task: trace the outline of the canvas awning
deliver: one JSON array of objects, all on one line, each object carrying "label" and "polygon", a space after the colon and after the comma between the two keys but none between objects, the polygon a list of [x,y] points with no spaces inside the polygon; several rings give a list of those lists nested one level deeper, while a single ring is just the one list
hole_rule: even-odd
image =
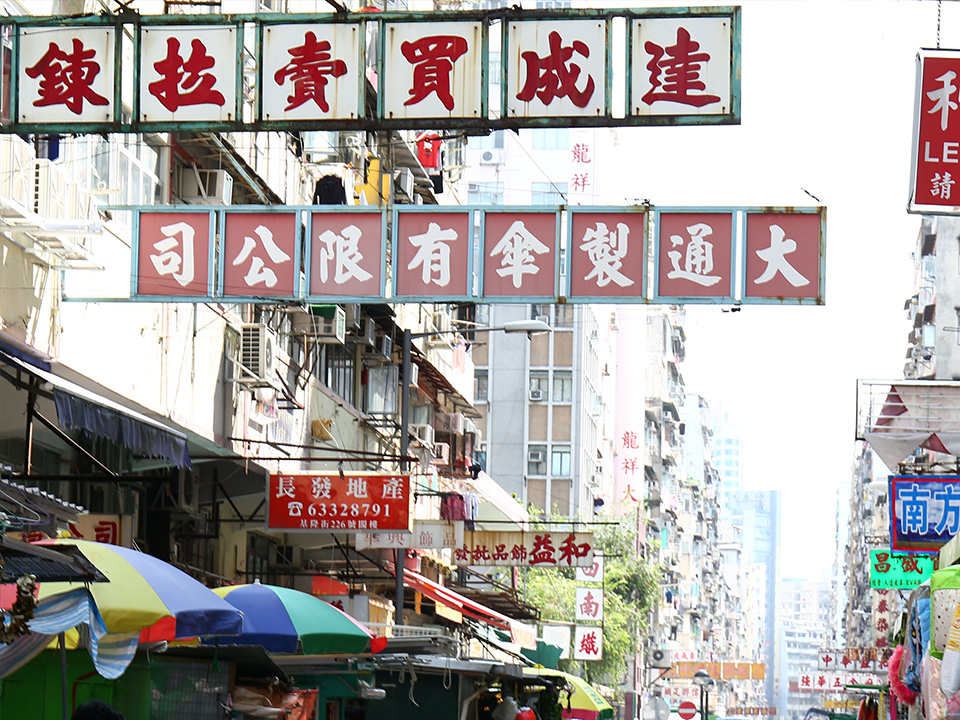
[{"label": "canvas awning", "polygon": [[869,444],[891,470],[920,448],[960,457],[960,383],[944,381],[905,381],[862,381],[859,385],[859,436]]},{"label": "canvas awning", "polygon": [[23,387],[11,370],[18,374],[27,373],[52,392],[60,427],[66,430],[78,430],[110,441],[127,448],[132,452],[149,457],[163,458],[175,467],[191,467],[186,435],[162,423],[53,373],[48,365],[39,361],[31,362],[0,347],[0,374],[19,387]]}]

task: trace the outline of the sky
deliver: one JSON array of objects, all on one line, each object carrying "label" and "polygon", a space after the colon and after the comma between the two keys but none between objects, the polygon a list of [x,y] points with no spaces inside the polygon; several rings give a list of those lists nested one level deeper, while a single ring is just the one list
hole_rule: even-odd
[{"label": "sky", "polygon": [[[639,128],[619,131],[639,159],[634,193],[659,205],[827,205],[825,307],[745,307],[739,312],[688,305],[686,387],[727,410],[741,427],[745,444],[745,488],[782,491],[782,576],[818,578],[833,561],[836,486],[850,479],[855,446],[857,379],[901,378],[910,323],[902,306],[913,291],[913,252],[921,219],[906,212],[918,49],[937,47],[937,2],[785,1],[742,2],[742,124],[734,127]],[[960,3],[942,3],[941,48],[960,48]]]}]

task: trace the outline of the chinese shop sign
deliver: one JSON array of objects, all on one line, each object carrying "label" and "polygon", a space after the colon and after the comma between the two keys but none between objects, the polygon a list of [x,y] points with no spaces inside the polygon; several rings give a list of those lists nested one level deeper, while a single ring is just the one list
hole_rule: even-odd
[{"label": "chinese shop sign", "polygon": [[[171,130],[188,122],[193,129],[250,131],[272,129],[478,128],[740,123],[740,8],[716,8],[636,8],[604,11],[527,11],[504,18],[479,12],[346,14],[340,15],[231,16],[213,15],[181,22],[164,16],[90,16],[74,18],[5,18],[14,36],[14,88],[15,122],[2,127],[3,132],[70,131],[136,132]],[[132,117],[123,113],[117,87],[139,76]],[[502,49],[498,75],[490,77],[492,33]],[[615,57],[628,57],[629,72],[614,74]],[[617,17],[627,24],[627,33],[611,32]],[[367,80],[378,93],[375,102],[367,102]],[[614,95],[626,97],[625,108],[614,110]],[[260,41],[245,48],[241,38],[257,36]],[[131,49],[121,49],[124,36],[134,37]],[[378,46],[364,42],[366,37],[377,38]]]},{"label": "chinese shop sign", "polygon": [[[316,206],[256,208],[142,209],[135,212],[132,298],[155,301],[161,298],[189,302],[302,300],[307,302],[414,301],[650,303],[671,302],[812,304],[823,303],[825,208],[699,210],[695,208],[657,209],[654,214],[654,266],[648,278],[646,258],[648,212],[642,207],[503,209],[458,206],[394,208],[392,224],[378,208],[319,210]],[[631,475],[642,472],[642,463],[628,453],[620,470]],[[639,430],[630,428],[620,438],[626,452],[639,442]],[[385,260],[389,242],[393,264],[391,286],[387,288]],[[565,228],[567,253],[561,252],[560,228]],[[301,257],[307,268],[301,282]],[[298,212],[308,219],[298,223]]]},{"label": "chinese shop sign", "polygon": [[740,662],[708,663],[700,661],[675,661],[673,666],[666,674],[667,678],[693,679],[697,670],[704,669],[708,671],[713,678],[728,680],[765,679],[765,665],[761,663]]},{"label": "chinese shop sign", "polygon": [[357,531],[410,530],[411,498],[409,476],[368,474],[348,474],[344,476],[335,473],[327,475],[307,474],[271,474],[267,490],[267,528],[279,530],[324,530]]},{"label": "chinese shop sign", "polygon": [[891,476],[889,480],[891,551],[895,553],[934,553],[960,531],[960,480],[955,476]]},{"label": "chinese shop sign", "polygon": [[411,532],[370,532],[358,533],[355,539],[357,550],[370,548],[391,549],[403,548],[410,549],[449,549],[455,547],[456,543],[454,527],[452,523],[441,521],[414,521]]},{"label": "chinese shop sign", "polygon": [[603,620],[603,589],[592,587],[577,587],[575,593],[575,620],[580,621],[595,621],[599,622]]},{"label": "chinese shop sign", "polygon": [[932,557],[925,557],[916,555],[898,556],[887,551],[871,550],[870,583],[870,588],[915,588],[931,577],[934,567],[934,561]]},{"label": "chinese shop sign", "polygon": [[548,531],[528,532],[474,532],[466,531],[462,545],[453,549],[456,564],[464,566],[527,566],[550,567],[592,567],[594,547],[593,534]]},{"label": "chinese shop sign", "polygon": [[594,661],[601,660],[603,655],[603,634],[602,627],[598,626],[588,626],[576,625],[574,633],[574,647],[573,658],[577,660]]},{"label": "chinese shop sign", "polygon": [[818,653],[817,666],[819,670],[834,671],[839,671],[843,673],[874,673],[887,674],[888,662],[892,655],[894,648],[886,647],[826,649]]},{"label": "chinese shop sign", "polygon": [[960,175],[960,116],[960,52],[944,50],[921,50],[917,58],[917,80],[913,132],[913,149],[911,157],[910,196],[908,211],[918,213],[957,214],[960,210],[960,189],[953,189]]}]

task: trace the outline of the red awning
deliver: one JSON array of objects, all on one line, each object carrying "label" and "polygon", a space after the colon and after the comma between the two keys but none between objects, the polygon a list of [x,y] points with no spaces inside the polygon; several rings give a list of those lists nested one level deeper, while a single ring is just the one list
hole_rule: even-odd
[{"label": "red awning", "polygon": [[498,628],[511,631],[512,635],[513,625],[511,619],[493,610],[471,600],[429,579],[407,569],[404,573],[404,580],[406,585],[422,593],[437,602],[460,611],[463,615],[486,623]]}]

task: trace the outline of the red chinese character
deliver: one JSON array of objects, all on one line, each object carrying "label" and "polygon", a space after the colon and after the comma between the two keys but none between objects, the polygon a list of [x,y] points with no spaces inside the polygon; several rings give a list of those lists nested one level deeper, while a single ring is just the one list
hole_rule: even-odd
[{"label": "red chinese character", "polygon": [[810,687],[811,683],[810,677],[806,675],[802,676],[801,677],[801,685],[805,687]]},{"label": "red chinese character", "polygon": [[533,565],[544,563],[556,564],[555,553],[555,549],[552,544],[552,538],[551,534],[535,535],[534,546],[530,554],[530,564]]},{"label": "red chinese character", "polygon": [[282,85],[289,76],[293,81],[293,94],[286,97],[290,104],[284,109],[291,110],[311,100],[324,112],[329,112],[329,105],[325,97],[325,89],[328,81],[327,76],[340,77],[347,73],[346,62],[332,59],[330,42],[325,40],[317,42],[315,33],[308,31],[305,35],[303,45],[290,48],[288,52],[292,58],[291,62],[277,71],[274,77],[277,84]]},{"label": "red chinese character", "polygon": [[877,611],[883,613],[888,612],[889,610],[888,604],[886,599],[881,599],[878,603],[877,607]]},{"label": "red chinese character", "polygon": [[922,575],[923,572],[918,563],[918,559],[914,557],[901,557],[902,572],[915,572]]},{"label": "red chinese character", "polygon": [[408,93],[411,97],[403,104],[406,106],[418,103],[432,93],[436,93],[437,97],[448,111],[453,110],[455,102],[450,90],[450,74],[453,69],[453,63],[467,52],[468,46],[465,38],[457,36],[434,36],[422,38],[413,42],[405,42],[401,44],[401,52],[408,62],[414,65],[413,84]]},{"label": "red chinese character", "polygon": [[891,569],[891,565],[888,561],[889,557],[889,553],[881,552],[876,555],[877,562],[873,565],[878,573],[887,573]]},{"label": "red chinese character", "polygon": [[[642,101],[650,105],[659,100],[669,101],[699,107],[721,101],[718,96],[693,93],[705,90],[706,86],[700,79],[701,63],[711,60],[709,54],[696,52],[700,49],[699,43],[691,40],[689,32],[681,26],[678,30],[676,44],[665,48],[648,41],[644,47],[652,56],[646,67],[650,72],[651,89],[643,96]],[[661,71],[665,71],[664,81],[659,80]]]},{"label": "red chinese character", "polygon": [[484,560],[489,560],[491,556],[489,551],[486,545],[477,544],[473,552],[473,561]]},{"label": "red chinese character", "polygon": [[596,642],[597,639],[596,632],[588,632],[582,636],[580,644],[580,652],[595,655],[597,655],[599,651]]},{"label": "red chinese character", "polygon": [[822,661],[822,662],[827,665],[833,661],[834,659],[831,655],[827,654],[821,657]]},{"label": "red chinese character", "polygon": [[826,685],[827,681],[825,676],[820,674],[817,678],[817,684],[819,687],[823,687]]},{"label": "red chinese character", "polygon": [[96,50],[84,50],[80,39],[73,38],[73,53],[65,53],[54,43],[50,43],[46,52],[35,65],[25,70],[26,75],[31,78],[42,77],[39,84],[39,98],[33,101],[33,105],[40,107],[62,104],[75,114],[81,115],[84,99],[93,105],[107,105],[110,101],[93,91],[91,85],[100,71],[100,64],[91,60],[96,54]]},{"label": "red chinese character", "polygon": [[586,172],[582,174],[574,174],[571,181],[574,190],[584,191],[590,183],[589,180],[589,176]]},{"label": "red chinese character", "polygon": [[560,562],[566,561],[568,566],[573,565],[573,559],[584,557],[590,552],[591,548],[590,543],[583,543],[578,546],[575,542],[576,538],[575,534],[570,534],[561,544],[559,548],[560,556]]},{"label": "red chinese character", "polygon": [[621,441],[624,448],[633,449],[640,449],[641,446],[638,438],[638,434],[634,431],[627,431],[622,435]]},{"label": "red chinese character", "polygon": [[[876,630],[882,632],[888,630],[889,624],[886,618],[882,617],[877,619]],[[865,664],[861,664],[861,667],[869,667],[869,661]]]},{"label": "red chinese character", "polygon": [[599,560],[595,560],[592,565],[588,568],[582,568],[581,572],[588,577],[595,578],[599,571],[600,564]]},{"label": "red chinese character", "polygon": [[495,546],[495,550],[491,558],[495,561],[500,561],[509,559],[509,554],[505,550],[505,544],[499,544]]},{"label": "red chinese character", "polygon": [[[588,164],[592,161],[589,156],[589,146],[581,143],[576,143],[572,150],[574,163]],[[634,432],[624,433],[625,437],[632,434],[634,442],[636,441],[636,433]]]},{"label": "red chinese character", "polygon": [[464,546],[460,548],[456,548],[454,552],[457,560],[460,561],[466,561],[470,559],[471,553],[468,547],[464,543]]},{"label": "red chinese character", "polygon": [[593,597],[592,592],[588,592],[584,597],[584,601],[580,605],[581,613],[584,615],[588,615],[596,618],[600,609],[600,605]]},{"label": "red chinese character", "polygon": [[95,541],[107,544],[118,544],[118,523],[115,521],[108,521],[104,520],[97,523],[94,529],[95,537]]},{"label": "red chinese character", "polygon": [[206,47],[200,39],[191,40],[191,55],[185,62],[180,55],[180,42],[176,37],[167,38],[167,57],[155,63],[154,67],[162,78],[152,83],[148,87],[150,94],[154,95],[166,109],[174,113],[180,106],[206,104],[225,105],[225,100],[222,94],[213,88],[216,82],[216,76],[203,71],[211,69],[215,63],[215,59],[207,55]]},{"label": "red chinese character", "polygon": [[625,503],[628,499],[634,502],[639,502],[639,498],[635,494],[634,490],[630,484],[628,484],[623,497],[621,501]]},{"label": "red chinese character", "polygon": [[550,50],[547,56],[540,58],[534,50],[521,53],[521,57],[526,64],[526,79],[523,89],[515,96],[526,103],[536,97],[547,106],[556,98],[568,97],[573,104],[580,108],[586,107],[593,93],[595,84],[592,77],[587,76],[587,81],[582,91],[577,88],[576,84],[582,71],[581,67],[575,63],[567,64],[575,52],[588,59],[590,52],[589,47],[583,41],[574,41],[571,46],[563,47],[560,34],[554,30],[548,37]]},{"label": "red chinese character", "polygon": [[527,552],[525,547],[521,545],[514,545],[511,552],[511,559],[521,561],[526,560],[527,556]]},{"label": "red chinese character", "polygon": [[625,473],[629,474],[633,474],[638,472],[639,466],[637,458],[625,458],[623,462],[622,468]]}]

